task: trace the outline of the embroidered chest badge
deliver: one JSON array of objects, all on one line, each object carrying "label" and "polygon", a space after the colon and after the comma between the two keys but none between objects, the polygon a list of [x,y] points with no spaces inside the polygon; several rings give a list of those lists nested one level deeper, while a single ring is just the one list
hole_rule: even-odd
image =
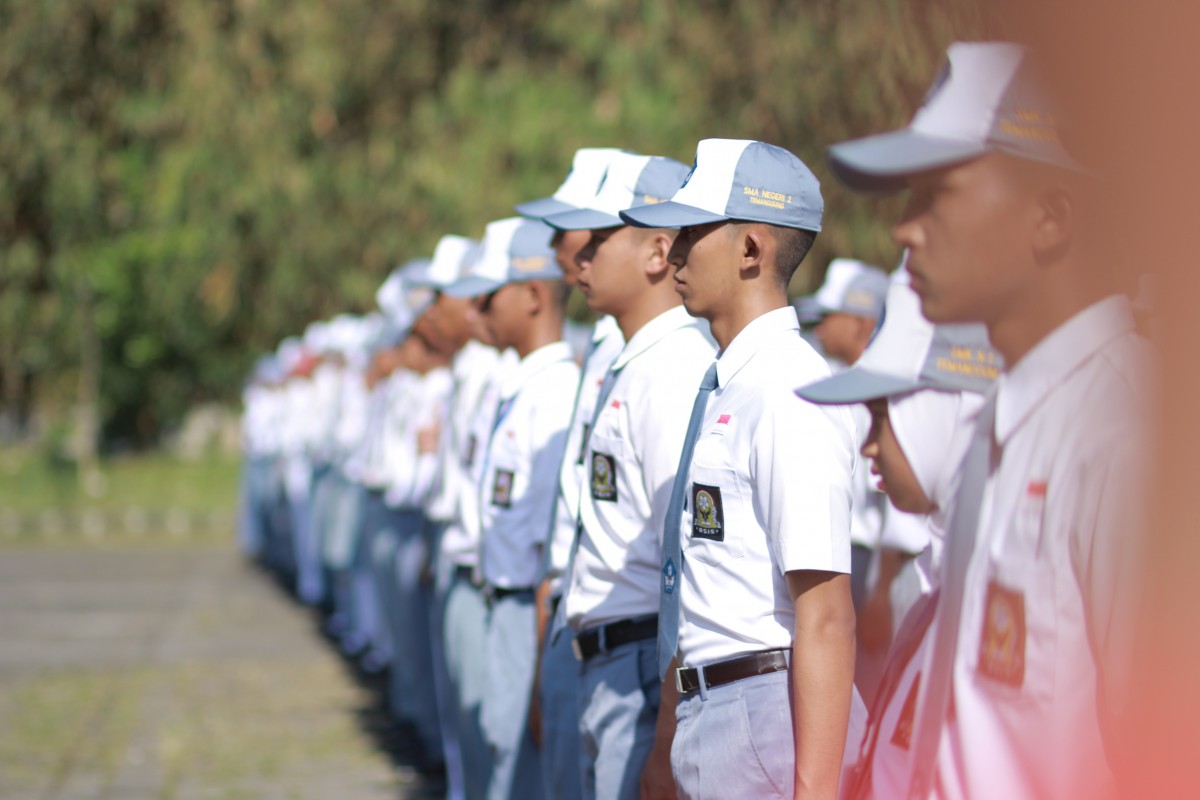
[{"label": "embroidered chest badge", "polygon": [[668,558],[662,570],[662,591],[667,594],[672,594],[675,588],[677,576],[677,572],[672,558]]},{"label": "embroidered chest badge", "polygon": [[609,455],[593,451],[592,460],[591,493],[594,500],[601,501],[615,502],[617,498],[616,477],[616,468],[615,459]]},{"label": "embroidered chest badge", "polygon": [[498,506],[505,508],[510,508],[512,503],[512,498],[514,478],[514,472],[509,470],[497,470],[495,474],[492,496],[492,504]]},{"label": "embroidered chest badge", "polygon": [[710,486],[694,483],[692,487],[692,507],[694,511],[692,523],[692,537],[723,543],[725,534],[723,514],[723,507],[720,487]]},{"label": "embroidered chest badge", "polygon": [[1023,682],[1025,666],[1026,627],[1023,593],[1003,587],[992,580],[988,585],[984,608],[983,625],[979,649],[977,669],[979,674],[1001,683],[1019,688]]}]

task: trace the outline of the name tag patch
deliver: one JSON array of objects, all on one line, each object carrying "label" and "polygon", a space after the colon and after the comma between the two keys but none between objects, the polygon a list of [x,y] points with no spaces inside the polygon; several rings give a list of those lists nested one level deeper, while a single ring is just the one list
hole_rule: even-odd
[{"label": "name tag patch", "polygon": [[907,695],[891,739],[891,743],[905,750],[909,750],[914,725],[916,701],[918,694],[921,677],[919,673],[914,680]]},{"label": "name tag patch", "polygon": [[514,472],[507,470],[497,470],[495,474],[492,497],[492,504],[498,506],[505,508],[511,508],[514,477]]},{"label": "name tag patch", "polygon": [[692,507],[694,511],[692,525],[692,537],[720,542],[724,541],[724,531],[723,508],[720,487],[692,483]]},{"label": "name tag patch", "polygon": [[593,451],[592,458],[591,493],[594,500],[613,502],[617,501],[616,474],[616,468],[615,459],[609,455]]},{"label": "name tag patch", "polygon": [[995,681],[1019,688],[1023,683],[1025,660],[1026,629],[1023,594],[1004,587],[993,581],[988,584],[985,604],[977,667],[978,673]]}]

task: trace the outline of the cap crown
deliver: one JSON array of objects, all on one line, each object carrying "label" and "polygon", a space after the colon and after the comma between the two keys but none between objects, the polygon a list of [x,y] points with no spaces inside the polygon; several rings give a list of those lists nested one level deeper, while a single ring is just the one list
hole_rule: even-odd
[{"label": "cap crown", "polygon": [[824,282],[814,298],[824,313],[837,312],[872,319],[879,319],[882,313],[890,281],[888,275],[883,270],[855,259],[839,258],[829,262]]},{"label": "cap crown", "polygon": [[619,226],[625,224],[618,215],[621,211],[645,205],[665,202],[680,186],[689,170],[686,165],[669,158],[618,152],[613,158],[595,195],[580,209],[547,216],[546,223],[563,230],[577,230]]},{"label": "cap crown", "polygon": [[538,219],[554,214],[583,207],[594,197],[611,160],[622,151],[617,148],[593,148],[580,148],[574,155],[571,168],[564,181],[551,197],[518,204],[514,209],[523,216]]}]

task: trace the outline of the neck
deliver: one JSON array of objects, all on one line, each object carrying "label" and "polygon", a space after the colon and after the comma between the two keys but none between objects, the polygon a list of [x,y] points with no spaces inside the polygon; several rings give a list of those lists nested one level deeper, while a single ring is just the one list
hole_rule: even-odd
[{"label": "neck", "polygon": [[1031,350],[1057,328],[1077,314],[1110,294],[1105,288],[1090,282],[1077,282],[1053,286],[1040,286],[1009,305],[1010,311],[986,323],[990,342],[1003,357],[1006,371],[1010,371]]},{"label": "neck", "polygon": [[519,357],[523,359],[531,353],[544,346],[561,340],[563,321],[560,317],[544,317],[536,320],[527,330],[520,340],[511,344]]},{"label": "neck", "polygon": [[716,314],[709,320],[712,334],[719,346],[719,350],[723,352],[737,335],[750,323],[765,314],[788,305],[786,290],[780,289],[749,293],[735,299],[724,312]]},{"label": "neck", "polygon": [[656,285],[638,295],[638,301],[632,304],[630,308],[621,313],[613,314],[627,342],[650,321],[669,310],[683,303],[672,285],[664,286]]}]

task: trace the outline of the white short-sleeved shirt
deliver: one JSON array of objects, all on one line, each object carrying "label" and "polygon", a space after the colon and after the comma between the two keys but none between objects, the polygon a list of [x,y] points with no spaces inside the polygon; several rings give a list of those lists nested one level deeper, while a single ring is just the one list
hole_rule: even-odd
[{"label": "white short-sleeved shirt", "polygon": [[449,526],[443,534],[443,539],[449,534],[449,527],[456,527],[456,521],[459,493],[465,484],[462,455],[465,451],[473,419],[483,389],[496,367],[500,354],[493,348],[472,340],[466,343],[451,361],[452,388],[442,419],[437,455],[439,479],[429,502],[427,512],[430,518]]},{"label": "white short-sleeved shirt", "polygon": [[620,371],[589,438],[586,461],[588,479],[580,496],[580,518],[583,528],[566,601],[567,620],[576,630],[658,612],[659,605],[659,577],[662,566],[661,541],[665,516],[697,387],[715,358],[716,346],[705,323],[692,318],[681,305],[655,317],[636,332],[612,366]]},{"label": "white short-sleeved shirt", "polygon": [[479,487],[483,479],[484,453],[491,430],[498,399],[498,388],[503,377],[515,368],[518,360],[514,351],[508,349],[499,354],[492,348],[480,345],[492,354],[479,350],[468,357],[475,361],[473,370],[466,364],[458,364],[467,375],[456,393],[453,413],[456,442],[452,453],[445,456],[455,462],[452,471],[458,484],[452,518],[443,534],[440,547],[443,555],[459,566],[477,567],[480,536]]},{"label": "white short-sleeved shirt", "polygon": [[479,565],[483,581],[499,588],[520,589],[532,587],[538,578],[541,547],[545,544],[546,526],[556,501],[559,465],[579,379],[579,369],[572,358],[569,346],[561,341],[540,348],[525,356],[500,384],[497,420],[486,448],[485,470],[479,489],[481,536]]},{"label": "white short-sleeved shirt", "polygon": [[559,494],[554,525],[551,533],[548,576],[552,581],[552,592],[559,592],[561,574],[566,567],[578,517],[578,505],[585,472],[582,448],[593,417],[597,398],[604,376],[625,345],[625,340],[614,318],[609,315],[597,320],[593,332],[590,349],[583,366],[582,375],[559,476]]},{"label": "white short-sleeved shirt", "polygon": [[789,307],[766,313],[745,327],[718,358],[718,387],[710,397],[690,468],[681,535],[683,550],[680,645],[684,666],[704,665],[754,651],[792,646],[795,614],[784,573],[795,570],[850,571],[851,474],[857,457],[855,428],[845,407],[813,405],[794,396],[794,388],[829,376],[826,361],[801,337],[795,310]]},{"label": "white short-sleeved shirt", "polygon": [[440,423],[453,386],[452,376],[448,368],[438,368],[414,377],[404,407],[394,409],[398,428],[394,449],[388,455],[388,484],[385,494],[385,502],[392,508],[424,508],[431,494],[436,476],[437,460],[436,453],[420,453],[419,438],[421,431]]},{"label": "white short-sleeved shirt", "polygon": [[1102,729],[1120,727],[1140,582],[1140,513],[1149,362],[1149,346],[1136,335],[1128,300],[1112,296],[1084,310],[1047,336],[998,380],[994,434],[1000,457],[984,494],[976,543],[968,566],[955,661],[952,703],[956,715],[943,730],[937,765],[937,782],[943,796],[981,798],[1043,797],[1106,798],[1117,791],[1105,754]]}]

